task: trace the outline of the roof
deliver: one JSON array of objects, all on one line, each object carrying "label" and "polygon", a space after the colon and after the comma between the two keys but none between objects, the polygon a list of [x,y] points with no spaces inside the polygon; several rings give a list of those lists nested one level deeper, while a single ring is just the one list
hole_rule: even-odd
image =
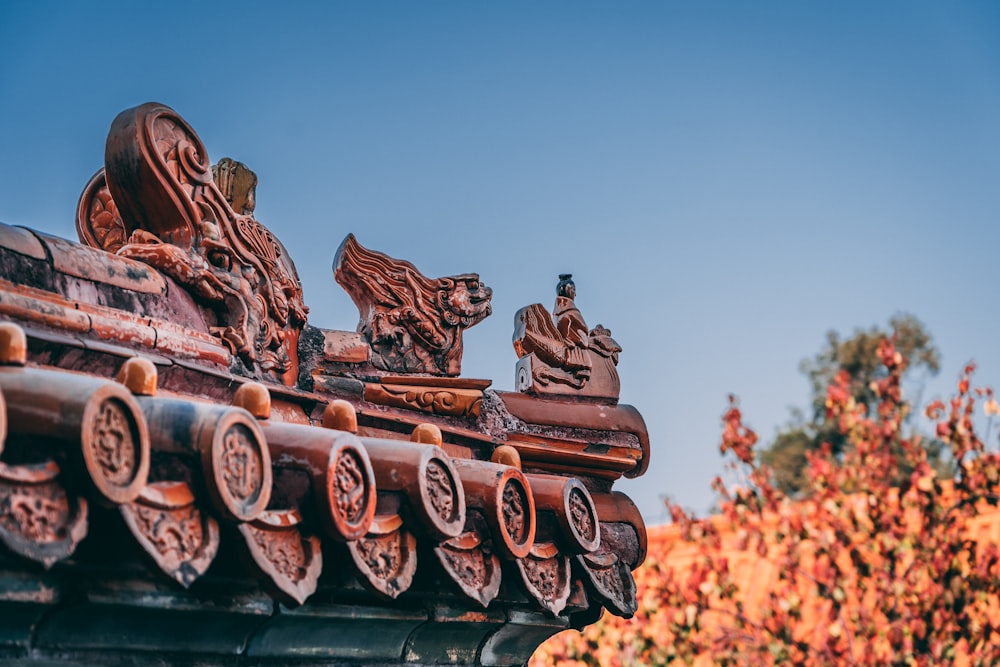
[{"label": "roof", "polygon": [[521,356],[526,379],[518,392],[493,391],[489,381],[460,377],[462,330],[491,314],[490,292],[474,273],[429,280],[410,263],[364,249],[350,236],[350,254],[336,260],[363,317],[358,333],[311,327],[293,262],[275,236],[252,217],[254,177],[230,159],[211,169],[201,140],[176,112],[156,103],[124,111],[112,125],[104,167],[85,188],[78,211],[79,243],[0,224],[0,435],[5,435],[0,463],[0,656],[79,664],[159,660],[164,664],[308,663],[521,664],[540,641],[557,631],[590,623],[605,609],[624,616],[635,612],[634,570],[645,556],[645,527],[631,499],[612,489],[618,477],[640,475],[648,465],[649,439],[639,411],[617,402],[617,346],[606,329],[525,328],[535,350]]}]

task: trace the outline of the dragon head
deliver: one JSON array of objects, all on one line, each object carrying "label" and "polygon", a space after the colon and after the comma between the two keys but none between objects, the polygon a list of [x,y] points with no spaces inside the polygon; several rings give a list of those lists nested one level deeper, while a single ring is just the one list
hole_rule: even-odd
[{"label": "dragon head", "polygon": [[461,275],[438,279],[437,302],[443,321],[452,326],[469,327],[481,321],[492,313],[492,290],[480,282],[479,274],[463,274]]}]

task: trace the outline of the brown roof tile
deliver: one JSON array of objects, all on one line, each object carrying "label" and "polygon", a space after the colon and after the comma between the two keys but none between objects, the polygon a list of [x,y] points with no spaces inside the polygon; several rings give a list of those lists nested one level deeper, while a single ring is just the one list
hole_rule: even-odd
[{"label": "brown roof tile", "polygon": [[[12,556],[59,568],[51,582],[28,594],[11,589],[0,575],[0,625],[11,604],[29,604],[42,621],[16,645],[57,661],[112,651],[124,661],[181,653],[178,663],[223,653],[268,664],[350,661],[520,664],[541,639],[566,627],[592,622],[603,607],[628,616],[636,606],[631,570],[645,557],[645,526],[628,496],[609,490],[617,477],[640,475],[648,463],[649,441],[641,416],[606,386],[584,394],[493,392],[487,380],[460,378],[461,330],[488,315],[490,293],[474,275],[396,280],[402,292],[383,291],[385,281],[360,277],[366,261],[376,270],[413,265],[362,249],[353,268],[355,300],[378,303],[365,333],[329,332],[309,326],[294,267],[276,238],[233,202],[254,199],[213,183],[203,146],[191,127],[166,106],[151,104],[124,112],[113,126],[108,150],[142,162],[144,180],[119,172],[133,162],[119,161],[89,184],[79,207],[81,237],[96,245],[112,240],[119,254],[0,225],[0,317],[11,321],[0,327],[0,427],[0,506],[15,508],[0,517],[0,561]],[[394,322],[421,340],[403,350],[380,328]],[[136,230],[126,230],[118,206],[149,213]],[[201,184],[193,193],[163,160]],[[190,219],[192,210],[212,210],[217,220]],[[437,293],[456,297],[442,306],[423,298]],[[176,160],[182,148],[203,165]],[[227,173],[246,168],[230,160]],[[620,350],[607,348],[609,365]],[[465,296],[476,308],[462,312]],[[159,141],[145,141],[152,126]]]},{"label": "brown roof tile", "polygon": [[25,256],[38,260],[45,260],[47,256],[45,248],[37,237],[29,230],[0,223],[0,246]]}]

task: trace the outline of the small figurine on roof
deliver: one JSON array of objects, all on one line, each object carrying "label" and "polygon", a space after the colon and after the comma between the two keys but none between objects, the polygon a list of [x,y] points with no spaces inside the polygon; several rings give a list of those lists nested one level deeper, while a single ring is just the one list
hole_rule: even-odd
[{"label": "small figurine on roof", "polygon": [[533,304],[519,310],[515,316],[514,347],[519,357],[516,370],[516,386],[519,391],[533,394],[588,397],[618,403],[620,384],[616,366],[621,348],[611,337],[611,331],[600,325],[590,330],[575,303],[576,289],[571,274],[560,274],[554,311],[552,315],[540,304]]}]

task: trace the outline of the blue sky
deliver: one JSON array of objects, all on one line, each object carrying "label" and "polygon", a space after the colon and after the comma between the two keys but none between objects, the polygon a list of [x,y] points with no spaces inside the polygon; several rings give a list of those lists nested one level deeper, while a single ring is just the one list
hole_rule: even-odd
[{"label": "blue sky", "polygon": [[602,322],[621,344],[622,400],[640,408],[652,433],[653,459],[646,478],[620,483],[651,521],[663,520],[662,494],[704,511],[712,502],[708,482],[721,468],[717,445],[727,392],[739,394],[747,420],[767,440],[809,393],[798,362],[821,348],[825,332],[883,324],[897,311],[912,312],[926,324],[942,351],[944,370],[924,387],[924,400],[947,393],[964,363],[976,359],[981,383],[1000,384],[1000,324],[996,296],[1000,226],[1000,5],[990,2],[594,2],[168,3],[5,2],[0,11],[0,219],[72,238],[76,198],[101,163],[107,128],[120,110],[152,99],[172,106],[198,130],[213,160],[230,155],[259,173],[257,217],[279,235],[297,263],[314,325],[353,330],[358,312],[330,275],[333,252],[349,231],[367,246],[413,262],[428,276],[477,271],[494,290],[494,315],[467,333],[463,373],[511,389],[515,359],[510,340],[515,310],[538,300],[551,308],[558,273],[574,273],[580,307],[591,327]]}]

